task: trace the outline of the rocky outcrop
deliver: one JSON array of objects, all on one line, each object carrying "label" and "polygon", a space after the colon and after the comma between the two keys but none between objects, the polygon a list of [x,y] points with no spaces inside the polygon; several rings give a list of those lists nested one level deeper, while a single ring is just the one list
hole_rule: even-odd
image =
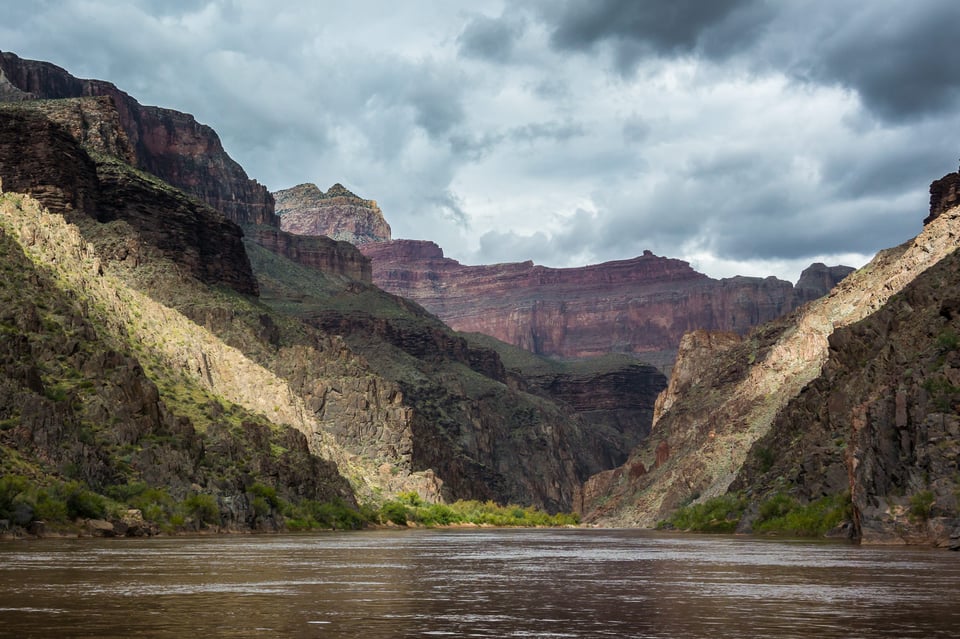
[{"label": "rocky outcrop", "polygon": [[[87,112],[101,113],[100,123],[109,123],[109,103],[93,101],[85,112],[83,101],[58,101],[35,110],[33,101],[0,108],[0,178],[4,190],[31,194],[55,212],[94,215],[99,222],[122,220],[138,231],[140,242],[157,248],[202,282],[225,285],[243,294],[256,295],[258,289],[242,241],[242,232],[239,227],[208,206],[107,157],[96,163],[60,122],[74,123],[74,116]],[[99,134],[87,134],[104,144],[115,143],[122,149],[122,137],[98,127]],[[137,262],[137,245],[116,247],[118,257]]]},{"label": "rocky outcrop", "polygon": [[826,294],[851,273],[855,270],[846,266],[835,266],[829,267],[821,263],[815,263],[803,270],[794,288],[794,306],[798,307],[804,303],[818,299]]},{"label": "rocky outcrop", "polygon": [[852,269],[817,265],[806,271],[797,288],[779,279],[739,277],[715,280],[693,270],[687,262],[656,256],[648,251],[636,258],[577,268],[552,269],[529,262],[468,267],[443,256],[442,250],[432,242],[400,240],[361,246],[362,252],[373,260],[373,282],[387,291],[416,301],[457,330],[483,333],[538,354],[569,358],[595,356],[612,352],[639,354],[675,350],[683,333],[697,328],[745,333],[753,326],[775,318],[824,293]]},{"label": "rocky outcrop", "polygon": [[[695,330],[682,336],[678,349],[677,360],[672,369],[668,387],[656,398],[653,415],[654,423],[680,399],[686,397],[694,386],[705,382],[702,374],[712,360],[716,359],[719,353],[741,343],[742,339],[738,334],[730,332]],[[707,383],[715,383],[722,380],[711,380]]]},{"label": "rocky outcrop", "polygon": [[339,241],[318,235],[297,235],[269,227],[247,227],[246,233],[252,241],[275,253],[305,266],[316,269],[328,274],[339,275],[370,284],[372,280],[370,260],[360,253],[354,245],[345,241]]},{"label": "rocky outcrop", "polygon": [[928,217],[924,219],[924,224],[928,224],[942,213],[960,204],[960,173],[951,173],[931,183],[930,188],[930,211]]},{"label": "rocky outcrop", "polygon": [[289,233],[312,236],[323,235],[339,241],[344,241],[357,245],[391,240],[391,230],[375,200],[363,200],[338,183],[332,186],[326,193],[313,184],[303,184],[273,193],[276,203],[276,214],[280,216],[281,228]]},{"label": "rocky outcrop", "polygon": [[136,155],[124,130],[120,121],[119,114],[112,99],[108,97],[92,97],[55,100],[31,101],[29,108],[43,114],[48,118],[63,127],[89,154],[112,156],[132,166],[136,164]]},{"label": "rocky outcrop", "polygon": [[[755,502],[781,491],[804,503],[832,495],[849,494],[853,505],[853,536],[867,543],[916,543],[949,546],[951,532],[960,522],[957,463],[960,453],[960,338],[960,257],[955,251],[920,275],[872,316],[833,333],[829,340],[829,356],[820,376],[779,413],[768,434],[758,441],[730,489],[750,490]],[[955,209],[940,213],[944,216],[959,215]]]},{"label": "rocky outcrop", "polygon": [[[700,377],[661,409],[648,441],[632,453],[625,467],[597,475],[584,486],[584,506],[588,519],[616,525],[652,525],[682,503],[724,494],[740,471],[751,447],[771,430],[772,425],[807,384],[819,376],[831,350],[829,338],[836,329],[856,323],[876,312],[922,273],[955,250],[960,217],[960,209],[952,209],[931,221],[917,238],[897,248],[881,252],[870,264],[843,280],[828,296],[811,303],[792,315],[758,328],[740,341],[721,344],[713,357],[702,358],[693,351]],[[848,405],[850,413],[862,415],[855,430],[862,432],[872,405],[867,397],[864,404]],[[884,340],[885,333],[876,335],[872,347],[890,355],[894,348]],[[649,472],[631,479],[628,470],[641,463]],[[666,444],[669,454],[657,464],[657,449]],[[833,407],[848,412],[837,402],[827,408],[826,419],[833,419]],[[896,393],[890,405],[895,417],[899,401]],[[677,367],[682,372],[688,365],[678,360]],[[811,476],[820,472],[811,466]]]},{"label": "rocky outcrop", "polygon": [[[115,331],[119,315],[97,316],[90,308],[106,299],[116,304],[124,303],[92,258],[92,248],[36,217],[38,205],[28,197],[0,194],[0,266],[6,275],[0,279],[0,334],[0,452],[0,474],[76,480],[98,492],[138,485],[161,489],[176,501],[200,491],[215,497],[223,526],[249,529],[261,526],[264,512],[256,513],[248,490],[254,481],[273,488],[280,497],[354,501],[351,489],[332,463],[309,453],[305,436],[291,428],[271,424],[257,415],[208,395],[188,378],[174,373],[175,387],[164,381],[168,377],[138,339],[135,353],[126,336]],[[43,262],[41,251],[60,251],[58,266],[84,263],[83,271],[51,271],[51,265]],[[140,532],[131,521],[111,534],[150,534],[140,517]],[[76,278],[87,278],[95,286],[85,291],[74,286]],[[145,308],[125,308],[129,314],[145,312]],[[141,360],[150,362],[150,376]],[[24,524],[33,513],[23,512]],[[102,296],[94,301],[94,289]]]},{"label": "rocky outcrop", "polygon": [[273,198],[265,187],[248,178],[245,172],[224,150],[218,136],[210,127],[200,124],[190,115],[167,109],[140,105],[135,99],[108,82],[75,78],[63,69],[49,63],[22,59],[10,52],[0,52],[0,99],[21,101],[26,98],[47,99],[105,96],[113,100],[121,124],[135,155],[136,166],[199,198],[238,224],[263,224],[279,227],[279,222],[275,215]]},{"label": "rocky outcrop", "polygon": [[0,186],[3,190],[30,194],[52,210],[92,210],[99,195],[99,183],[95,163],[66,130],[32,108],[0,108]]}]

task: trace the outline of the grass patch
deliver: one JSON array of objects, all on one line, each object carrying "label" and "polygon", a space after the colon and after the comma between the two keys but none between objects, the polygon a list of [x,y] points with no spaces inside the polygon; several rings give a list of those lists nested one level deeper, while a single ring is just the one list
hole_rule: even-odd
[{"label": "grass patch", "polygon": [[449,504],[427,504],[415,493],[403,493],[394,500],[386,502],[379,509],[378,518],[381,523],[389,522],[398,525],[414,524],[429,527],[463,524],[483,526],[516,527],[551,527],[579,525],[579,515],[568,513],[550,514],[532,507],[524,507],[513,504],[501,505],[492,501],[462,500]]},{"label": "grass patch", "polygon": [[760,505],[758,518],[752,526],[756,533],[777,534],[804,537],[820,537],[851,517],[852,508],[849,494],[827,496],[805,504],[801,503],[794,498],[783,493],[778,493]]},{"label": "grass patch", "polygon": [[668,519],[658,523],[657,529],[673,529],[693,532],[716,533],[731,533],[735,531],[747,505],[745,498],[739,494],[728,494],[713,498],[702,503],[690,505],[679,509]]}]

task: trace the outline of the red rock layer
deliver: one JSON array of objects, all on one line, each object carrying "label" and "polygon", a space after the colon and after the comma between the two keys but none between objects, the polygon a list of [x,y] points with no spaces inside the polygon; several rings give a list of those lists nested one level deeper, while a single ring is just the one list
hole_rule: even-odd
[{"label": "red rock layer", "polygon": [[648,251],[636,258],[577,268],[554,269],[527,262],[468,267],[444,256],[441,248],[432,242],[399,240],[360,246],[361,251],[373,261],[373,283],[387,291],[416,301],[456,330],[484,333],[538,354],[570,358],[589,357],[611,352],[638,354],[676,349],[684,332],[696,329],[723,330],[745,333],[750,327],[777,317],[824,293],[851,270],[845,267],[831,269],[817,264],[802,279],[804,286],[795,291],[792,283],[772,278],[738,277],[716,280],[695,271],[684,261],[656,256]]},{"label": "red rock layer", "polygon": [[276,254],[282,255],[295,262],[328,273],[334,273],[367,283],[372,283],[370,261],[351,244],[344,241],[338,241],[322,236],[308,236],[296,235],[268,227],[247,228],[247,234],[254,242]]},{"label": "red rock layer", "polygon": [[135,99],[108,82],[75,78],[63,69],[49,63],[22,59],[11,53],[0,51],[0,100],[20,100],[34,98],[53,99],[92,96],[108,96],[114,100],[123,127],[136,156],[136,166],[201,199],[238,224],[264,224],[280,227],[274,212],[273,197],[264,186],[249,178],[240,166],[224,150],[218,136],[210,127],[200,124],[190,115],[167,109],[140,105]]}]

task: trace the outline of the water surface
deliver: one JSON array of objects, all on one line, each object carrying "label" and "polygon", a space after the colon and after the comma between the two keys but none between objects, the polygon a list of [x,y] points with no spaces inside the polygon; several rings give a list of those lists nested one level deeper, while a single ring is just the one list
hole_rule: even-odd
[{"label": "water surface", "polygon": [[960,555],[940,550],[860,547],[842,544],[757,540],[751,538],[660,535],[643,531],[563,530],[447,530],[381,531],[303,535],[141,539],[0,541],[0,637],[240,637],[263,636],[345,638],[444,637],[955,637],[960,633]]}]

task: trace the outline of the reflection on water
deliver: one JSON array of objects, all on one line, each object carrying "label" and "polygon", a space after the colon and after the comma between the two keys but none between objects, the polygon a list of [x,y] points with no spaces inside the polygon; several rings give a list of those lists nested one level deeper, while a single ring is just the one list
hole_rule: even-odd
[{"label": "reflection on water", "polygon": [[960,623],[960,555],[943,551],[760,540],[728,537],[666,536],[640,531],[578,530],[419,530],[279,536],[0,542],[0,637],[180,637],[184,636],[393,637],[910,637],[957,636]]}]

